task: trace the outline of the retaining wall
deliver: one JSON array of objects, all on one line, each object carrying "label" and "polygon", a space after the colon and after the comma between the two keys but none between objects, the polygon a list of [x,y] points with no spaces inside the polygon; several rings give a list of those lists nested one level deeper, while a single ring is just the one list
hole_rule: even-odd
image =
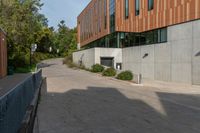
[{"label": "retaining wall", "polygon": [[[200,55],[198,54],[200,51],[200,41],[199,37],[200,33],[200,20],[194,21],[168,27],[168,42],[159,44],[141,46],[126,48],[122,49],[123,57],[122,55],[123,65],[123,70],[130,70],[136,74],[142,74],[143,78],[155,80],[158,80],[172,82],[188,83],[189,84],[200,85]],[[145,54],[149,54],[147,57],[143,58]]]},{"label": "retaining wall", "polygon": [[116,69],[116,63],[122,63],[122,49],[118,48],[91,48],[93,49],[88,49],[76,52],[73,53],[73,62],[77,64],[80,64],[81,61],[83,65],[87,68],[91,68],[92,65],[96,64],[100,64],[101,62],[101,57],[113,57],[114,59],[114,66]]}]

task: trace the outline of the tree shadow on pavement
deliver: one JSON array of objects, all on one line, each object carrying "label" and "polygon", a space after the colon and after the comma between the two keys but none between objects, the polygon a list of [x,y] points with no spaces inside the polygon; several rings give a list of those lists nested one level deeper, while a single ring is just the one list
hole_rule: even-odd
[{"label": "tree shadow on pavement", "polygon": [[160,102],[166,113],[166,115],[164,115],[155,109],[145,102],[141,100],[128,98],[123,94],[115,88],[89,87],[86,89],[72,89],[65,93],[48,93],[46,89],[47,86],[44,85],[42,93],[42,100],[39,106],[40,133],[52,132],[61,133],[196,133],[200,132],[200,111],[169,102],[170,101],[162,100],[167,97],[181,97],[194,98],[194,96],[173,94],[161,93],[157,93],[157,96],[160,98]]}]

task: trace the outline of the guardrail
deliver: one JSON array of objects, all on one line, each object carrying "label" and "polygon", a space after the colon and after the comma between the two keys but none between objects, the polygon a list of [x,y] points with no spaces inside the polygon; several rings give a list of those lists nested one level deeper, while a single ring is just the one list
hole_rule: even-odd
[{"label": "guardrail", "polygon": [[1,97],[0,98],[0,133],[16,133],[18,132],[25,117],[27,111],[33,101],[34,98],[36,93],[39,89],[42,82],[42,70],[39,70],[38,72],[32,75],[26,79],[20,84],[14,88],[8,93]]}]

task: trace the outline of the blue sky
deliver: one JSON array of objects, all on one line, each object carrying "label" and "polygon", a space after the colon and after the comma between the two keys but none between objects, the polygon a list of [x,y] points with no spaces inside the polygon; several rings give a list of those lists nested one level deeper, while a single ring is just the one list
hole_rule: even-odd
[{"label": "blue sky", "polygon": [[81,12],[87,5],[90,1],[91,0],[42,0],[42,3],[44,3],[44,6],[42,8],[41,13],[46,15],[45,16],[48,18],[49,22],[49,26],[55,26],[53,27],[57,28],[57,26],[60,21],[61,20],[65,20],[66,24],[71,28],[75,27],[76,25],[77,17]]}]

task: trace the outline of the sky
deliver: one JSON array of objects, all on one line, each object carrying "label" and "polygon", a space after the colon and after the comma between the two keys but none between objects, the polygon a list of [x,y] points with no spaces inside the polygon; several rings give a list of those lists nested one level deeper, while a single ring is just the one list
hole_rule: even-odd
[{"label": "sky", "polygon": [[65,20],[67,26],[71,28],[72,28],[76,27],[77,23],[77,17],[81,12],[87,5],[90,1],[91,0],[41,0],[44,5],[42,8],[42,10],[40,12],[45,15],[48,19],[49,23],[49,26],[52,26],[57,29],[57,27],[58,23],[62,20]]}]

